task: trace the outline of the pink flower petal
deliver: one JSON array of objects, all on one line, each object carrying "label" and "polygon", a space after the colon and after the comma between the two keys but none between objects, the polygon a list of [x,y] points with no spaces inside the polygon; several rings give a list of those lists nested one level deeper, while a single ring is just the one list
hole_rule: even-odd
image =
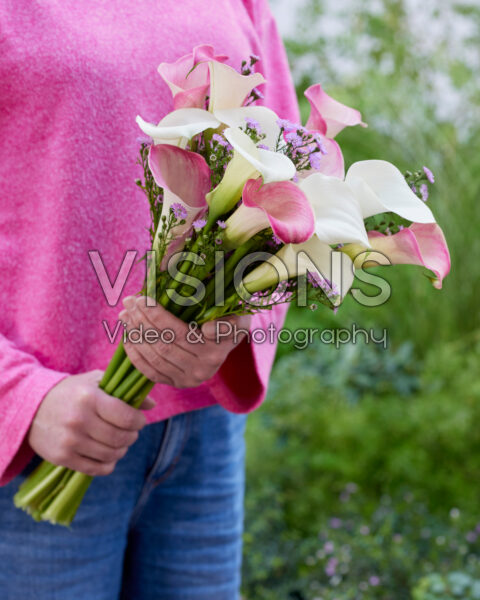
[{"label": "pink flower petal", "polygon": [[159,186],[171,192],[183,201],[187,206],[197,208],[207,208],[205,196],[210,190],[211,184],[209,168],[204,158],[199,154],[167,144],[152,145],[149,154],[149,166],[156,182]]},{"label": "pink flower petal", "polygon": [[246,182],[243,191],[243,204],[247,207],[263,210],[267,217],[274,233],[285,243],[301,243],[310,238],[314,232],[315,222],[313,211],[305,195],[299,187],[290,181],[275,182],[263,184],[261,179],[251,179]]},{"label": "pink flower petal", "polygon": [[321,156],[319,172],[323,174],[339,178],[343,180],[345,176],[344,160],[342,152],[339,145],[336,141],[325,136],[318,132],[318,134],[321,138],[322,143],[328,153]]},{"label": "pink flower petal", "polygon": [[[386,256],[392,264],[413,264],[425,267],[433,272],[436,277],[432,282],[437,289],[441,289],[443,280],[450,271],[451,262],[448,247],[442,229],[435,223],[415,223],[391,236],[386,235],[373,231],[368,233],[372,249],[380,252]],[[379,262],[377,254],[374,259]]]},{"label": "pink flower petal", "polygon": [[161,63],[158,68],[159,73],[170,89],[174,98],[174,109],[195,107],[203,108],[209,91],[210,76],[208,65],[208,61],[212,61],[224,62],[229,58],[224,55],[215,55],[213,46],[208,45],[195,46],[192,53],[181,57],[176,61],[172,63]]},{"label": "pink flower petal", "polygon": [[349,107],[333,99],[325,92],[319,83],[308,88],[305,92],[305,96],[308,100],[311,106],[311,112],[306,125],[307,129],[318,130],[329,138],[333,138],[342,130],[347,126],[361,125],[366,126],[362,121],[361,114],[358,110]]}]

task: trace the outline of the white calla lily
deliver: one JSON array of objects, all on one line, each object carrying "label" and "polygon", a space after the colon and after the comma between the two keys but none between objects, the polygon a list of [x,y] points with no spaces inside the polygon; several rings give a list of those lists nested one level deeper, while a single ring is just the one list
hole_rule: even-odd
[{"label": "white calla lily", "polygon": [[384,212],[393,212],[410,221],[418,223],[434,223],[435,219],[430,209],[410,188],[401,172],[391,163],[381,160],[368,160],[354,163],[348,170],[345,181],[352,190],[360,206],[364,218]]},{"label": "white calla lily", "polygon": [[291,160],[283,154],[259,148],[257,148],[251,138],[238,128],[227,128],[222,134],[232,146],[235,152],[239,154],[253,166],[262,176],[265,183],[288,180],[293,178],[296,172],[295,166]]},{"label": "white calla lily", "polygon": [[167,115],[156,125],[146,122],[139,116],[136,117],[136,121],[140,128],[144,133],[152,138],[155,144],[167,143],[173,145],[181,145],[183,139],[187,140],[207,129],[211,128],[215,129],[219,127],[221,123],[208,111],[198,108],[183,108],[171,112]]},{"label": "white calla lily", "polygon": [[[267,146],[270,150],[274,150],[280,135],[280,127],[278,123],[279,116],[269,108],[261,106],[244,107],[229,109],[215,110],[214,115],[217,119],[226,125],[231,128],[243,128],[247,125],[247,120],[251,119],[258,122],[260,127],[260,133],[265,134],[265,137],[261,143]],[[283,145],[285,144],[282,139]]]},{"label": "white calla lily", "polygon": [[258,148],[249,136],[238,128],[228,128],[224,130],[223,135],[232,146],[234,151],[232,160],[228,164],[221,182],[207,196],[207,201],[209,205],[209,221],[213,222],[219,216],[230,211],[241,197],[243,186],[248,179],[255,179],[262,175],[264,183],[289,180],[295,175],[295,166],[289,158],[282,154]]},{"label": "white calla lily", "polygon": [[353,192],[345,182],[335,177],[327,176],[317,172],[310,175],[301,181],[299,187],[306,195],[315,213],[315,232],[319,239],[327,244],[346,243],[361,243],[369,248],[369,242],[363,219],[362,212]]},{"label": "white calla lily", "polygon": [[215,61],[209,61],[210,79],[210,91],[209,108],[210,112],[214,112],[218,110],[241,107],[246,98],[253,88],[265,82],[264,76],[259,73],[255,73],[248,75],[243,75],[228,65]]},{"label": "white calla lily", "polygon": [[352,260],[344,253],[332,250],[329,245],[322,241],[314,234],[309,240],[300,244],[286,244],[273,256],[243,278],[243,284],[249,293],[264,290],[285,280],[310,273],[328,281],[332,288],[338,290],[340,296],[334,304],[338,305],[350,289],[354,279],[354,272]]}]

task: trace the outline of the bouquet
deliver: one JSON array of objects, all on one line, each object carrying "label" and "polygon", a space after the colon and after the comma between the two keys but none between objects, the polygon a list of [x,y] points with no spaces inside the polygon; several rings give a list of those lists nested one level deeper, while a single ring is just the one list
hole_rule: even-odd
[{"label": "bouquet", "polygon": [[[345,175],[343,156],[335,137],[346,126],[363,125],[360,113],[330,98],[320,85],[314,85],[304,92],[312,108],[306,126],[279,118],[271,109],[256,104],[263,97],[258,88],[266,81],[254,68],[259,58],[252,56],[237,70],[225,64],[227,57],[215,55],[213,47],[204,44],[172,64],[162,63],[158,70],[173,94],[174,109],[157,124],[146,123],[139,115],[136,122],[148,139],[141,140],[139,162],[144,176],[135,182],[148,198],[151,215],[151,252],[147,253],[146,279],[141,294],[163,306],[184,321],[199,324],[225,316],[267,310],[280,303],[291,301],[314,310],[320,303],[335,311],[351,288],[356,269],[382,264],[407,263],[423,266],[437,289],[450,269],[449,253],[443,234],[426,202],[433,174],[426,168],[404,174],[385,160],[367,160],[352,164]],[[22,484],[13,501],[37,519],[69,526],[93,478],[45,461]],[[120,342],[99,385],[106,392],[138,408],[154,385],[133,366]]]}]

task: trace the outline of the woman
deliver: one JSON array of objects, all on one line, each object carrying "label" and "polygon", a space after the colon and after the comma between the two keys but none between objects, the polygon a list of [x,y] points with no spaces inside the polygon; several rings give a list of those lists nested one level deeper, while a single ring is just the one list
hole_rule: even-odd
[{"label": "woman", "polygon": [[[89,258],[89,251],[97,250],[113,285],[126,251],[136,249],[140,258],[148,246],[148,206],[133,184],[138,176],[136,114],[155,122],[172,109],[171,93],[155,71],[160,62],[173,62],[199,44],[211,44],[217,53],[229,56],[228,64],[237,68],[251,54],[259,55],[258,69],[267,77],[263,102],[284,118],[298,121],[297,106],[282,43],[265,0],[172,0],[135,2],[120,0],[79,3],[72,0],[18,1],[0,5],[1,154],[0,259],[2,312],[0,320],[0,494],[0,596],[3,600],[54,599],[234,599],[238,597],[242,530],[244,415],[263,400],[274,353],[273,344],[253,345],[230,336],[217,343],[214,323],[205,325],[203,343],[185,344],[186,325],[161,308],[145,308],[145,299],[134,299],[144,277],[139,263],[130,274],[124,290],[125,306],[120,315],[127,324],[172,328],[178,335],[175,345],[130,345],[128,351],[135,365],[158,383],[140,412],[101,392],[96,385],[114,350],[106,331],[114,329],[121,306],[108,306]],[[88,492],[70,530],[38,522],[13,507],[12,495],[41,458],[98,476]],[[278,308],[272,313],[237,319],[237,326],[267,327],[272,319],[280,327],[285,311]]]}]

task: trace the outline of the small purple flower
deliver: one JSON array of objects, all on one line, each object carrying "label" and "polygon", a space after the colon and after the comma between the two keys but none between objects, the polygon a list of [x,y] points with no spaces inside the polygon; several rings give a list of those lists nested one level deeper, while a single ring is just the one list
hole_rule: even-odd
[{"label": "small purple flower", "polygon": [[215,242],[217,245],[221,245],[223,242],[224,241],[220,238],[216,238],[215,241]]},{"label": "small purple flower", "polygon": [[216,142],[221,146],[227,148],[228,148],[229,144],[229,142],[222,136],[220,134],[214,133],[212,136],[212,140]]},{"label": "small purple flower", "polygon": [[266,150],[270,150],[268,146],[262,143],[261,143],[257,145],[257,149],[258,148]]},{"label": "small purple flower", "polygon": [[420,186],[421,199],[425,202],[428,200],[429,194],[427,183],[426,185],[425,183]]},{"label": "small purple flower", "polygon": [[317,146],[320,152],[325,155],[329,153],[328,152],[321,137],[317,134],[314,134],[314,138]]},{"label": "small purple flower", "polygon": [[282,244],[282,240],[277,236],[276,237],[275,233],[272,233],[272,239],[275,244],[280,245]]},{"label": "small purple flower", "polygon": [[258,88],[253,88],[252,92],[253,92],[258,99],[262,99],[264,98],[264,94],[260,91],[259,92]]},{"label": "small purple flower", "polygon": [[405,228],[403,225],[398,225],[398,230],[401,231]]},{"label": "small purple flower", "polygon": [[298,175],[296,172],[295,174],[292,178],[292,180],[294,183],[298,183],[299,179]]},{"label": "small purple flower", "polygon": [[321,158],[320,153],[316,152],[313,152],[309,157],[309,161],[311,168],[316,170],[320,169],[321,165]]},{"label": "small purple flower", "polygon": [[428,181],[432,184],[435,182],[435,178],[433,173],[432,172],[428,167],[424,166],[423,165],[423,170],[426,176]]},{"label": "small purple flower", "polygon": [[187,211],[183,205],[179,203],[173,203],[170,208],[174,215],[176,219],[181,221],[182,220],[187,218]]},{"label": "small purple flower", "polygon": [[334,548],[335,548],[334,544],[332,541],[329,541],[325,542],[323,549],[325,553],[330,554],[334,552]]},{"label": "small purple flower", "polygon": [[330,519],[329,524],[332,529],[338,529],[342,527],[342,520],[336,517],[334,517]]},{"label": "small purple flower", "polygon": [[285,138],[288,143],[292,144],[293,147],[296,148],[302,145],[303,141],[302,137],[298,135],[296,131],[290,131],[285,134]]},{"label": "small purple flower", "polygon": [[140,136],[135,140],[140,144],[151,145],[152,143],[152,139],[149,137],[144,136]]},{"label": "small purple flower", "polygon": [[254,64],[259,61],[260,61],[260,57],[258,55],[252,54],[250,56],[251,63]]},{"label": "small purple flower", "polygon": [[417,189],[415,185],[413,184],[410,185],[410,186],[413,192],[416,193],[417,193]]},{"label": "small purple flower", "polygon": [[300,126],[287,119],[277,119],[277,122],[278,126],[286,132],[296,131]]},{"label": "small purple flower", "polygon": [[221,220],[217,220],[217,224],[220,229],[224,229],[226,228],[226,224],[225,221]]},{"label": "small purple flower", "polygon": [[380,579],[378,576],[374,575],[372,575],[369,579],[369,584],[373,587],[379,586],[380,584]]},{"label": "small purple flower", "polygon": [[338,559],[337,559],[333,557],[329,559],[325,568],[325,572],[327,576],[331,577],[335,574],[338,563]]},{"label": "small purple flower", "polygon": [[251,129],[256,131],[258,133],[262,132],[261,131],[260,123],[257,120],[250,117],[246,117],[245,119],[247,127]]},{"label": "small purple flower", "polygon": [[476,532],[474,531],[470,531],[466,534],[465,538],[467,542],[472,543],[476,542],[478,536]]},{"label": "small purple flower", "polygon": [[195,230],[199,230],[203,228],[206,224],[206,220],[201,218],[199,219],[198,219],[193,222],[193,226]]}]

